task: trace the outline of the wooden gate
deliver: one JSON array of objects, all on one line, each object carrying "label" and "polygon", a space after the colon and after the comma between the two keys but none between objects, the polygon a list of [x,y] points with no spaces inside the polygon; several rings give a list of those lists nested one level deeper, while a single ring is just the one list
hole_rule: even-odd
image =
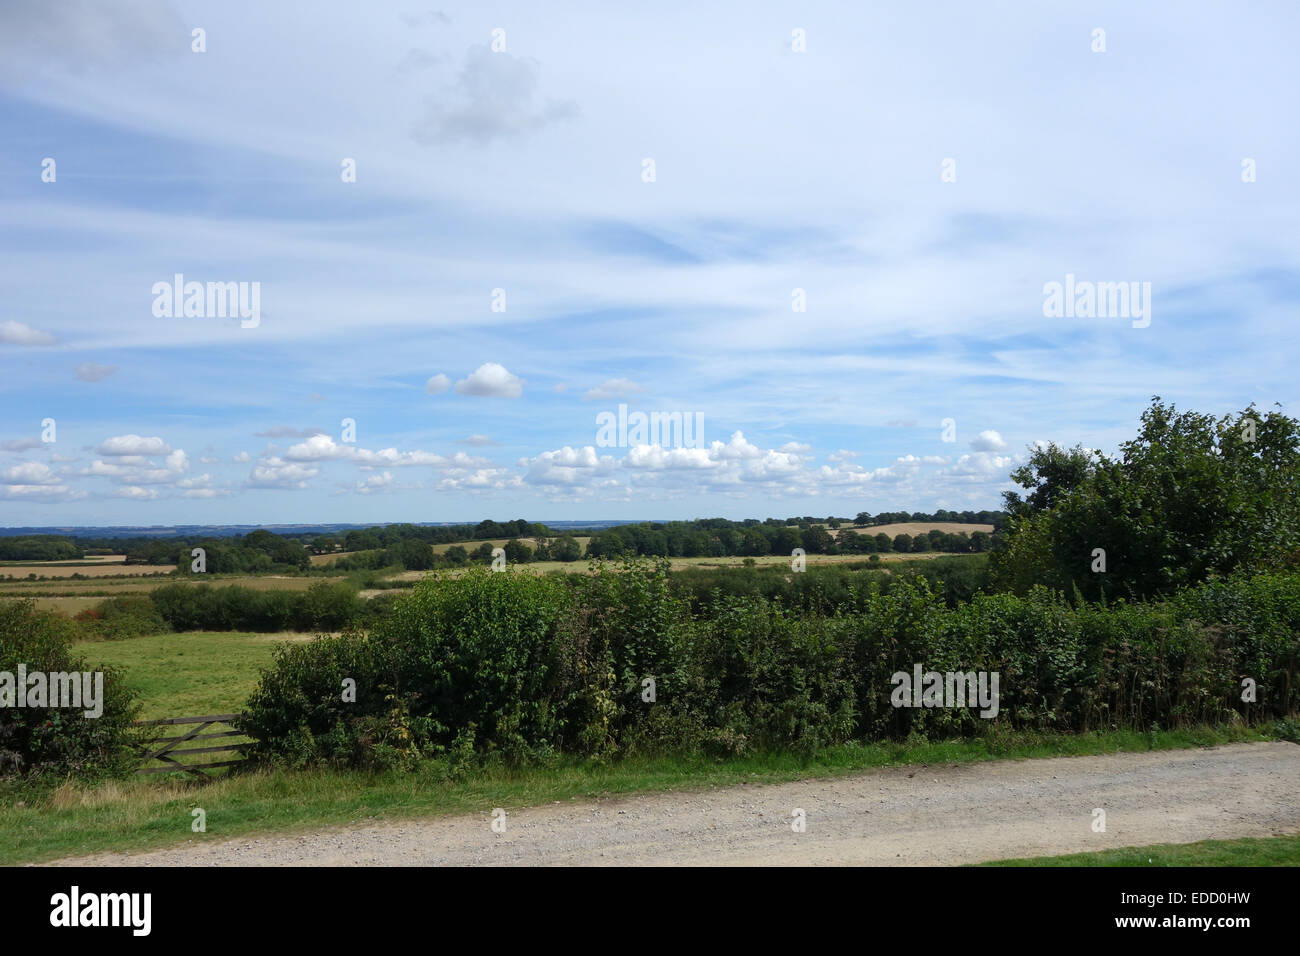
[{"label": "wooden gate", "polygon": [[[243,758],[204,763],[182,763],[178,758],[196,755],[233,752],[242,753],[249,743],[230,743],[212,746],[203,746],[180,749],[181,745],[190,742],[201,742],[220,738],[243,737],[243,733],[233,728],[232,722],[241,714],[217,715],[169,718],[136,722],[136,726],[165,727],[194,725],[192,729],[178,736],[161,736],[165,731],[160,729],[157,736],[146,738],[140,750],[142,763],[162,761],[164,766],[143,766],[135,772],[145,774],[183,771],[207,778],[206,770],[243,763]],[[206,728],[222,724],[231,729],[205,733]]]}]

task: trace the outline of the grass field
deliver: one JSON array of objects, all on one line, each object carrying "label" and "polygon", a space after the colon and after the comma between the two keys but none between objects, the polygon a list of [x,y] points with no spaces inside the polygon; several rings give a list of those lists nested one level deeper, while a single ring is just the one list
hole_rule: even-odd
[{"label": "grass field", "polygon": [[146,592],[178,580],[215,586],[237,585],[258,590],[305,590],[318,581],[340,580],[341,576],[252,575],[240,574],[194,576],[178,579],[165,572],[157,577],[98,578],[92,581],[0,581],[0,597],[15,597],[50,598],[80,596],[101,598],[120,594]]},{"label": "grass field", "polygon": [[74,647],[92,666],[113,665],[125,670],[128,684],[140,693],[144,706],[140,719],[238,712],[257,683],[260,668],[270,664],[276,643],[309,640],[314,636],[294,633],[256,634],[229,632],[187,632],[176,634],[161,634],[118,641],[84,642]]},{"label": "grass field", "polygon": [[26,579],[29,574],[35,574],[39,577],[60,578],[70,578],[76,573],[88,577],[117,577],[169,573],[175,569],[176,565],[152,565],[138,564],[128,565],[118,562],[84,561],[86,562],[30,562],[18,564],[7,563],[0,567],[0,574]]},{"label": "grass field", "polygon": [[1300,833],[1266,838],[1204,841],[1186,844],[1168,844],[1048,857],[1001,860],[980,864],[984,866],[1083,867],[1171,867],[1219,866],[1230,867],[1253,866],[1300,866]]},{"label": "grass field", "polygon": [[919,533],[927,533],[933,530],[954,534],[965,532],[968,536],[977,531],[992,533],[994,525],[984,524],[949,522],[919,522],[915,523],[899,523],[860,528],[849,526],[842,526],[839,530],[839,534],[850,533],[887,534],[891,539],[899,534],[907,534],[913,537]]}]

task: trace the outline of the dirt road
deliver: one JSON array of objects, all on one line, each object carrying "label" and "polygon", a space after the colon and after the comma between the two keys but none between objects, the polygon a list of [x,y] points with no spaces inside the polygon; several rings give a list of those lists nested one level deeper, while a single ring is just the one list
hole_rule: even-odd
[{"label": "dirt road", "polygon": [[[1210,749],[886,769],[849,777],[582,801],[506,811],[504,833],[493,832],[491,807],[476,815],[336,828],[218,842],[212,839],[139,854],[105,854],[57,862],[111,865],[564,865],[852,864],[941,865],[1149,844],[1275,835],[1300,831],[1300,746],[1282,742],[1232,745]],[[1105,810],[1105,832],[1094,832],[1094,808]],[[795,809],[804,810],[805,832],[792,830]]]}]

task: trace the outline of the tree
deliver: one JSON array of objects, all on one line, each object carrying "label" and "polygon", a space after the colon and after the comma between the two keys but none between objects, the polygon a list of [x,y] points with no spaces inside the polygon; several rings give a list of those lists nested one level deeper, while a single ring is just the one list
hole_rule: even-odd
[{"label": "tree", "polygon": [[802,534],[803,546],[808,553],[823,554],[833,553],[835,549],[835,540],[825,528],[818,526],[812,526]]},{"label": "tree", "polygon": [[1234,570],[1280,564],[1300,553],[1300,422],[1274,411],[1264,415],[1252,407],[1222,418],[1177,410],[1156,397],[1143,413],[1138,437],[1122,444],[1117,459],[1081,451],[1036,456],[1012,477],[1031,493],[1006,499],[1012,515],[990,565],[997,585],[1020,590],[1039,583],[1095,598],[1105,594],[1139,599],[1166,593]]},{"label": "tree", "polygon": [[506,561],[512,564],[517,563],[527,563],[533,559],[533,550],[515,538],[511,538],[504,546]]},{"label": "tree", "polygon": [[888,552],[893,550],[893,543],[889,536],[885,533],[881,532],[874,536],[877,546],[877,550],[881,552]]},{"label": "tree", "polygon": [[1029,492],[1022,498],[1018,492],[1009,491],[1002,493],[1007,510],[1013,517],[1047,510],[1079,486],[1094,472],[1096,465],[1094,454],[1078,445],[1068,451],[1053,443],[1044,446],[1031,447],[1027,463],[1011,472],[1011,478]]},{"label": "tree", "polygon": [[573,535],[565,534],[556,540],[551,548],[551,555],[554,560],[565,562],[577,561],[581,556],[581,545]]},{"label": "tree", "polygon": [[772,541],[771,548],[771,554],[790,555],[795,548],[803,547],[803,537],[809,532],[803,532],[795,528],[782,528],[777,531]]},{"label": "tree", "polygon": [[897,552],[909,552],[912,550],[913,540],[910,535],[901,532],[892,539],[892,549]]},{"label": "tree", "polygon": [[857,514],[853,521],[856,526],[861,527],[871,524],[872,516],[869,512],[864,511]]}]

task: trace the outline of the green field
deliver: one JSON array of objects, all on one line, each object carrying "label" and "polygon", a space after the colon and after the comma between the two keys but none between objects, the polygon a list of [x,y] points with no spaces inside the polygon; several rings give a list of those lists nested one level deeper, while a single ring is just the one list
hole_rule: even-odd
[{"label": "green field", "polygon": [[78,643],[75,650],[93,665],[113,665],[126,671],[128,684],[139,693],[144,706],[141,719],[239,712],[258,681],[259,669],[270,664],[276,643],[309,640],[312,636],[297,634],[254,634],[230,632],[187,632],[155,635],[119,641]]}]

